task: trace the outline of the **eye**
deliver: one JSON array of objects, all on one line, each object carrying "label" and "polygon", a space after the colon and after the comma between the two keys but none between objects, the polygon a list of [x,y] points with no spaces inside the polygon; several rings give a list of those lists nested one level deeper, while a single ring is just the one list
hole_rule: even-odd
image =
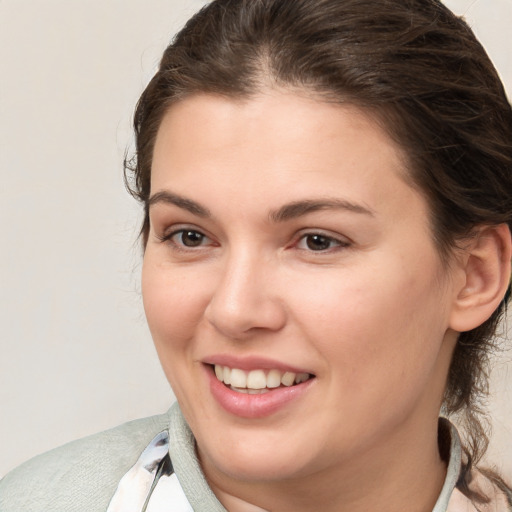
[{"label": "eye", "polygon": [[341,247],[345,247],[349,245],[347,242],[343,242],[332,237],[323,234],[317,233],[310,233],[302,236],[297,245],[298,248],[300,249],[318,252],[327,251],[334,248]]},{"label": "eye", "polygon": [[176,231],[165,237],[165,240],[169,240],[177,246],[191,248],[207,245],[212,242],[207,236],[200,232],[196,230],[188,229],[181,229]]}]

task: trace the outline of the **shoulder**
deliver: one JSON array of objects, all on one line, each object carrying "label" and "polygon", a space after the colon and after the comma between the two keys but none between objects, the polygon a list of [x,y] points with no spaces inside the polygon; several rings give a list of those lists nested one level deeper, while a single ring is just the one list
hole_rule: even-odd
[{"label": "shoulder", "polygon": [[168,428],[169,422],[169,413],[133,421],[107,431],[72,442],[29,460],[6,475],[0,482],[0,511],[5,512],[40,512],[62,512],[106,510],[109,501],[113,494],[120,479],[133,464],[150,441],[157,433]]}]

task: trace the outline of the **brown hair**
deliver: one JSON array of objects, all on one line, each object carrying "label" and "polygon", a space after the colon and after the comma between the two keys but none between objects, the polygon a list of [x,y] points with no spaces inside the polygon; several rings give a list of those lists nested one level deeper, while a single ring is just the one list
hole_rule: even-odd
[{"label": "brown hair", "polygon": [[[142,232],[145,244],[149,227],[147,203],[150,191],[152,153],[156,134],[163,116],[170,105],[190,94],[202,92],[247,98],[268,84],[305,89],[329,101],[350,103],[372,112],[408,155],[411,183],[423,192],[430,205],[432,230],[440,255],[447,260],[453,247],[479,225],[512,224],[512,111],[497,73],[487,55],[467,24],[436,0],[216,0],[206,6],[189,21],[165,51],[158,71],[140,98],[135,115],[136,155],[126,163],[128,189],[146,206]],[[495,332],[506,303],[505,298],[496,312],[481,327],[460,334],[449,373],[444,402],[445,413],[461,415],[468,433],[466,476],[488,446],[481,420],[482,402],[487,392],[488,358],[495,345]]]}]

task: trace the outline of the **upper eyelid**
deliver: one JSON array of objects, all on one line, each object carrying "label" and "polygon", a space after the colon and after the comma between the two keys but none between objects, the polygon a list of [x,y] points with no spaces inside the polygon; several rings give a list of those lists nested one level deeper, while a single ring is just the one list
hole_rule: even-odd
[{"label": "upper eyelid", "polygon": [[161,230],[162,234],[161,236],[165,237],[169,237],[179,232],[186,231],[193,231],[199,233],[204,236],[208,238],[212,238],[208,231],[193,224],[187,223],[176,223],[170,225],[166,227]]},{"label": "upper eyelid", "polygon": [[307,236],[319,235],[333,240],[338,242],[342,244],[351,244],[354,242],[350,238],[344,235],[338,233],[334,233],[329,230],[317,229],[307,229],[307,228],[299,231],[296,236],[297,241],[302,239]]},{"label": "upper eyelid", "polygon": [[342,248],[347,248],[352,245],[350,242],[341,240],[337,238],[329,236],[320,235],[329,241],[332,246],[325,249],[314,250],[312,249],[302,247],[298,247],[300,244],[305,243],[305,239],[309,236],[314,236],[316,233],[312,233],[301,236],[294,244],[298,250],[302,250],[308,252],[320,254],[324,253],[329,253],[330,251]]},{"label": "upper eyelid", "polygon": [[206,238],[211,240],[212,238],[202,230],[191,226],[184,226],[180,227],[176,226],[173,226],[163,230],[160,234],[157,230],[153,231],[155,236],[159,242],[170,242],[172,237],[181,232],[192,231],[196,232],[200,234]]}]

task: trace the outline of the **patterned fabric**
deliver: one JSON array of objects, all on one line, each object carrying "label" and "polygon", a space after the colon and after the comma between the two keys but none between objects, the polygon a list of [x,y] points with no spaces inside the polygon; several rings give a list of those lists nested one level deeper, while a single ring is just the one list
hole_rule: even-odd
[{"label": "patterned fabric", "polygon": [[145,449],[135,464],[124,476],[123,476],[106,512],[194,512],[184,493],[174,471],[169,454],[169,433],[165,431],[158,434]]},{"label": "patterned fabric", "polygon": [[[190,503],[174,470],[169,453],[169,431],[162,431],[154,438],[142,453],[136,463],[122,478],[106,512],[194,512],[194,508]],[[477,509],[457,488],[457,481],[460,473],[462,448],[458,434],[454,426],[445,419],[440,418],[440,434],[447,439],[449,454],[447,473],[442,490],[432,512],[507,512],[511,510],[504,495],[495,490],[486,479],[476,477],[475,481],[477,485],[493,498],[490,503],[481,506]],[[172,445],[176,444],[181,448],[175,454],[180,457],[187,456],[195,460],[195,449],[192,435],[181,416],[181,423],[173,425],[178,428],[172,430]],[[193,490],[194,495],[189,497],[191,501],[202,500],[198,496],[204,483],[204,476],[198,467],[194,467],[192,471],[181,475],[188,480],[183,482],[185,489]],[[217,501],[215,510],[225,510]],[[198,505],[197,510],[205,510],[204,506]]]}]

